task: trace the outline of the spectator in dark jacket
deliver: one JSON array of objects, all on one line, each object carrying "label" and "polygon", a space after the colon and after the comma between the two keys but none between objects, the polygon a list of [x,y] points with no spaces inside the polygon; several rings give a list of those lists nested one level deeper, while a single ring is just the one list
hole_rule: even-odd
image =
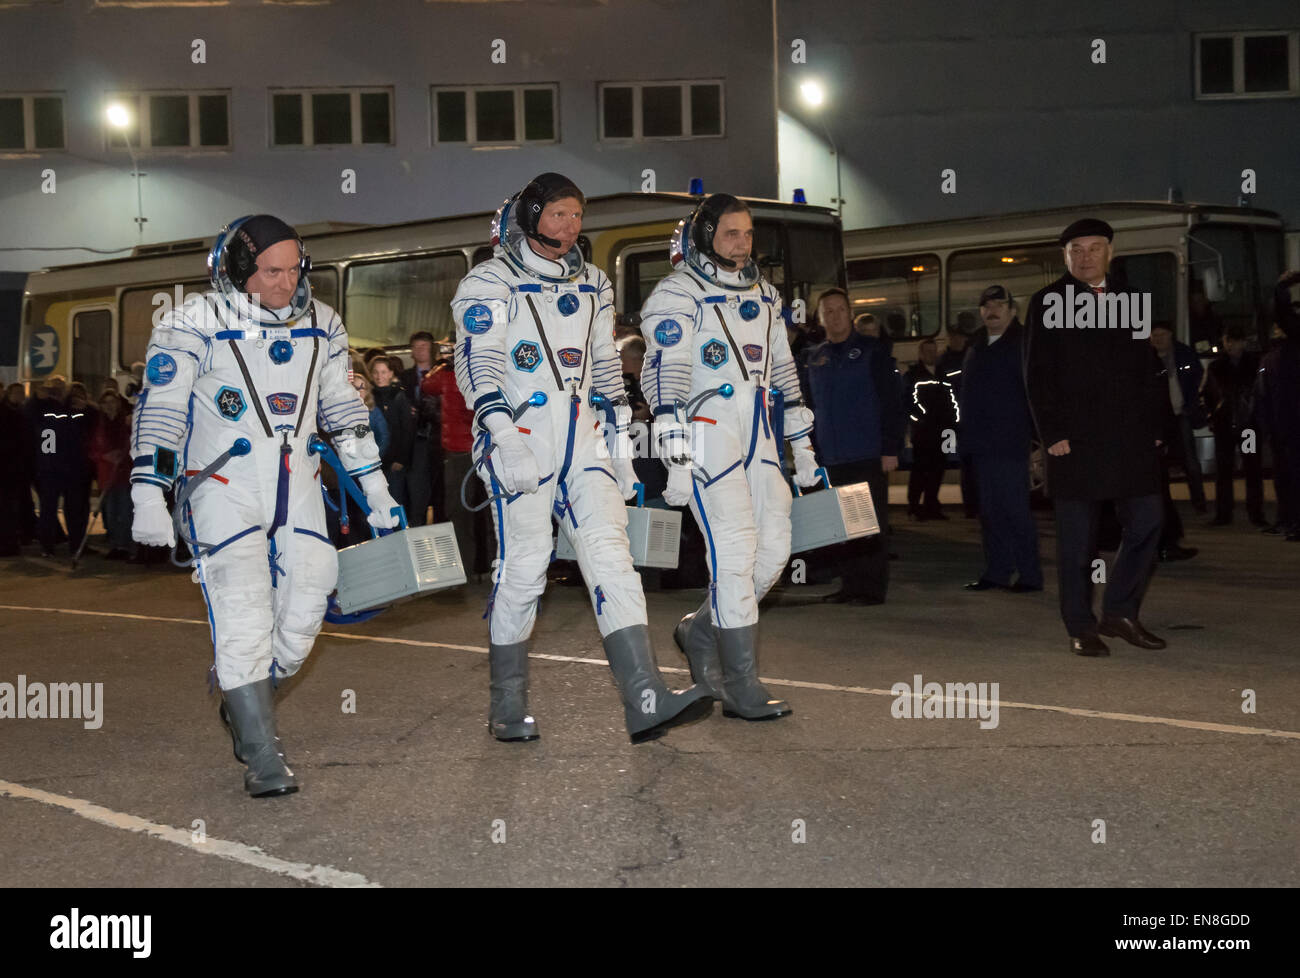
[{"label": "spectator in dark jacket", "polygon": [[[1215,441],[1216,475],[1215,516],[1210,525],[1221,526],[1231,523],[1234,504],[1234,477],[1236,452],[1241,451],[1246,487],[1246,507],[1249,520],[1257,526],[1268,525],[1263,513],[1263,484],[1261,459],[1262,441],[1255,427],[1255,392],[1260,363],[1258,355],[1246,350],[1244,330],[1234,325],[1225,330],[1222,340],[1223,351],[1208,366],[1204,388],[1204,402]],[[1243,435],[1248,432],[1248,441],[1243,442]]]},{"label": "spectator in dark jacket", "polygon": [[1194,434],[1195,429],[1204,426],[1205,418],[1200,406],[1200,387],[1205,372],[1195,352],[1186,344],[1176,340],[1173,335],[1172,323],[1162,322],[1153,325],[1150,340],[1163,364],[1175,423],[1174,433],[1179,437],[1166,446],[1169,460],[1180,464],[1185,472],[1191,500],[1196,511],[1203,514],[1207,509],[1201,467]]},{"label": "spectator in dark jacket", "polygon": [[89,451],[89,438],[95,421],[83,385],[75,384],[69,386],[66,401],[55,400],[54,395],[62,386],[47,384],[45,389],[48,396],[38,400],[34,414],[35,478],[40,506],[38,533],[43,556],[51,557],[59,538],[58,510],[62,498],[69,551],[74,555],[79,548],[89,522],[89,503],[92,472]]},{"label": "spectator in dark jacket", "polygon": [[[1126,328],[1082,328],[1084,311],[1096,311],[1104,295],[1124,288],[1110,273],[1113,231],[1103,220],[1085,219],[1068,226],[1060,238],[1068,271],[1029,300],[1026,323],[1028,389],[1038,431],[1047,453],[1047,487],[1055,506],[1061,611],[1074,653],[1091,657],[1110,654],[1098,634],[1114,635],[1145,648],[1162,648],[1167,644],[1141,626],[1138,616],[1159,543],[1163,512],[1161,499],[1160,418],[1168,397],[1140,322]],[[1100,625],[1093,612],[1091,598],[1098,523],[1102,500],[1113,499],[1122,529],[1122,543],[1108,577]]]},{"label": "spectator in dark jacket", "polygon": [[[971,345],[986,337],[968,312],[959,313],[958,323],[947,327],[947,345],[938,362],[938,374],[952,385],[957,402],[961,404],[964,365]],[[970,456],[962,448],[962,423],[956,427],[958,438],[958,451],[961,461],[961,476],[960,485],[964,512],[969,519],[978,516],[978,494]]]},{"label": "spectator in dark jacket", "polygon": [[436,368],[434,356],[435,342],[433,335],[425,330],[411,334],[409,342],[413,363],[412,367],[399,371],[398,378],[411,408],[413,420],[411,450],[407,476],[409,500],[408,517],[411,526],[425,525],[428,511],[431,505],[436,515],[444,511],[444,482],[440,426],[436,400],[425,402],[421,387],[424,378]]},{"label": "spectator in dark jacket", "polygon": [[1287,542],[1300,542],[1300,270],[1282,275],[1274,292],[1275,324],[1285,339],[1263,358],[1258,385],[1258,416],[1271,441],[1274,458],[1274,482],[1278,503],[1278,532],[1284,533]]},{"label": "spectator in dark jacket", "polygon": [[380,357],[373,360],[370,367],[374,401],[382,412],[388,426],[390,439],[387,452],[381,454],[381,461],[393,498],[405,508],[409,503],[408,474],[414,438],[414,419],[410,402],[396,377],[402,362],[395,357]]},{"label": "spectator in dark jacket", "polygon": [[959,446],[962,455],[970,458],[981,506],[980,513],[985,564],[979,579],[964,586],[969,590],[1005,589],[1022,592],[1041,591],[1043,585],[1036,526],[1030,508],[1029,471],[1032,425],[1023,372],[1023,327],[1015,313],[1015,301],[1005,287],[994,284],[981,295],[980,311],[988,334],[974,344],[965,358],[960,402],[962,423]]},{"label": "spectator in dark jacket", "polygon": [[131,460],[130,455],[131,422],[129,403],[113,390],[105,390],[99,401],[99,411],[89,445],[91,459],[95,466],[100,495],[100,510],[110,547],[105,559],[111,560],[128,559],[133,555],[134,545],[131,534],[133,511],[130,489]]},{"label": "spectator in dark jacket", "polygon": [[939,493],[947,463],[946,454],[955,447],[958,409],[953,387],[938,369],[937,345],[933,339],[924,339],[918,347],[919,360],[907,373],[913,457],[907,492],[909,515],[916,519],[947,519],[941,508]]},{"label": "spectator in dark jacket", "polygon": [[0,406],[0,456],[4,461],[0,463],[0,556],[19,556],[23,536],[25,504],[31,506],[29,453],[26,438],[26,422],[23,409],[26,398],[21,384],[11,384]]},{"label": "spectator in dark jacket", "polygon": [[876,536],[852,541],[838,546],[841,589],[825,599],[837,603],[880,604],[886,600],[889,576],[888,473],[896,469],[903,436],[903,418],[892,360],[881,343],[854,331],[848,296],[842,289],[830,289],[818,298],[818,319],[825,329],[828,340],[807,351],[808,388],[805,392],[817,418],[815,433],[817,452],[833,485],[868,483],[881,533]]}]

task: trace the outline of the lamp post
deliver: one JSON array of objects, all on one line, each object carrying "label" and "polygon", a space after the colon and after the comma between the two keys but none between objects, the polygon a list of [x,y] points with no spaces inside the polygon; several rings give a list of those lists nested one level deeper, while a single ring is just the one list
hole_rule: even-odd
[{"label": "lamp post", "polygon": [[137,224],[139,237],[143,241],[144,224],[147,220],[143,215],[141,180],[142,174],[139,169],[137,159],[129,139],[129,133],[130,115],[126,107],[120,103],[112,103],[107,110],[107,118],[110,125],[121,132],[123,140],[128,150],[132,164],[137,186],[137,216],[134,220]]},{"label": "lamp post", "polygon": [[[836,196],[837,212],[842,220],[843,205],[840,154],[838,147],[824,119],[819,115],[818,120],[829,143],[835,158],[836,178]],[[825,92],[821,83],[815,80],[809,80],[802,83],[800,87],[801,98],[808,107],[814,110],[819,110],[825,101]]]}]

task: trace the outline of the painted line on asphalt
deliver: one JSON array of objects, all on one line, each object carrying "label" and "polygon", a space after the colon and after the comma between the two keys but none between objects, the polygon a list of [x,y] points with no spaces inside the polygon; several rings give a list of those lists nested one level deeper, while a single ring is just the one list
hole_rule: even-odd
[{"label": "painted line on asphalt", "polygon": [[[999,709],[1020,709],[1054,713],[1085,718],[1160,725],[1200,731],[1300,740],[1300,731],[1296,731],[1097,710],[1045,704],[997,701]],[[199,625],[208,627],[207,619],[184,619],[123,613],[8,605],[0,604],[0,610],[39,612]],[[489,650],[484,647],[420,640],[322,631],[322,635],[355,641],[457,650],[486,654]],[[897,694],[890,690],[806,681],[760,677],[762,682],[775,686],[897,698]],[[606,659],[580,656],[568,656],[531,652],[528,658],[549,661],[590,664],[607,667]],[[684,674],[689,670],[678,667],[660,667],[662,672]],[[937,697],[944,701],[953,701],[946,697]]]},{"label": "painted line on asphalt", "polygon": [[259,848],[232,841],[207,837],[201,842],[195,841],[190,831],[153,822],[140,817],[115,811],[82,799],[73,798],[5,781],[0,779],[0,797],[21,798],[64,809],[86,819],[109,827],[142,834],[180,846],[202,855],[213,856],[316,885],[335,888],[377,888],[380,884],[370,882],[360,874],[338,870],[332,867],[287,861],[268,854]]}]

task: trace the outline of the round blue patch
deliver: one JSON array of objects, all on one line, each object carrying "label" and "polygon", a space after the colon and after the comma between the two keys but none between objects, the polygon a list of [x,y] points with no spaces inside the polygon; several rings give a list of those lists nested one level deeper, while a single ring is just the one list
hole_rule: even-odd
[{"label": "round blue patch", "polygon": [[475,304],[466,310],[463,317],[463,325],[468,332],[478,335],[485,333],[490,329],[493,323],[492,311],[485,304]]},{"label": "round blue patch", "polygon": [[293,355],[293,348],[291,343],[286,340],[277,340],[272,343],[268,351],[270,359],[278,365],[286,363],[290,361]]},{"label": "round blue patch", "polygon": [[559,311],[566,316],[570,316],[578,310],[580,304],[577,296],[571,293],[565,293],[558,298],[557,305]]},{"label": "round blue patch", "polygon": [[759,315],[760,307],[756,301],[752,300],[747,300],[740,304],[739,311],[742,318],[746,321],[751,321]]},{"label": "round blue patch", "polygon": [[146,368],[146,378],[152,386],[163,386],[170,383],[176,377],[177,367],[176,361],[169,354],[158,352],[148,362]]},{"label": "round blue patch", "polygon": [[656,341],[662,346],[674,346],[683,338],[683,330],[679,323],[672,319],[665,319],[656,326],[654,333]]}]

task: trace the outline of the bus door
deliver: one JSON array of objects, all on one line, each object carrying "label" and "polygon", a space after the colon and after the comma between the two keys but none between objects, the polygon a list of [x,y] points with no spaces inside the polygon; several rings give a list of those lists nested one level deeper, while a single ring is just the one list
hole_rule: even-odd
[{"label": "bus door", "polygon": [[71,313],[71,335],[72,339],[71,380],[84,385],[92,402],[100,395],[106,381],[114,376],[112,336],[113,317],[111,306],[104,305],[92,307],[79,307]]}]

